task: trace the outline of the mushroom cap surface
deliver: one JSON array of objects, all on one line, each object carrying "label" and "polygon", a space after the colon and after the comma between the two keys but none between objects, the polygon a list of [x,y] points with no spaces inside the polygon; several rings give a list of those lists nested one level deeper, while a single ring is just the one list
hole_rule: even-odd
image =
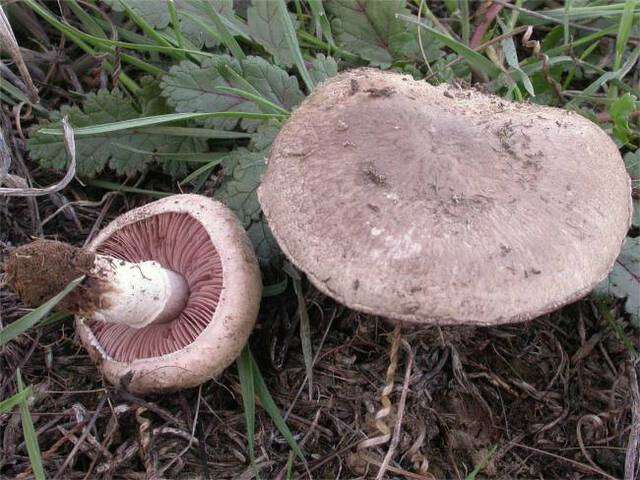
[{"label": "mushroom cap surface", "polygon": [[152,324],[140,329],[88,320],[76,315],[76,329],[84,345],[107,379],[114,384],[121,384],[134,393],[147,393],[178,390],[195,386],[218,375],[239,355],[253,328],[258,313],[262,287],[260,272],[252,247],[244,230],[232,212],[219,202],[200,195],[184,194],[165,198],[132,210],[117,218],[98,234],[88,247],[88,251],[102,253],[131,261],[156,260],[184,276],[190,288],[190,296],[184,311],[178,318],[168,323]]},{"label": "mushroom cap surface", "polygon": [[426,324],[475,324],[494,325],[534,318],[586,295],[611,269],[630,225],[631,209],[630,181],[617,147],[598,126],[576,113],[527,103],[512,103],[477,91],[442,85],[436,87],[403,75],[370,69],[359,69],[342,73],[318,87],[297,109],[275,139],[258,195],[266,218],[282,250],[319,290],[353,309],[399,321]]}]

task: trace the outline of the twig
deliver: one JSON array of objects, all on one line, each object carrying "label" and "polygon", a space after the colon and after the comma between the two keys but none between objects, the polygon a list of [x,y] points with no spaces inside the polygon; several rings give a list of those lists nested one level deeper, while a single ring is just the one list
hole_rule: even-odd
[{"label": "twig", "polygon": [[387,452],[384,458],[377,475],[376,480],[382,480],[392,458],[399,443],[402,426],[403,417],[404,413],[413,363],[414,356],[411,347],[405,339],[401,339],[401,343],[407,354],[407,363],[405,371],[405,375],[400,400],[398,404],[396,419],[393,435]]},{"label": "twig", "polygon": [[56,474],[53,478],[55,480],[59,478],[73,460],[77,452],[83,444],[97,420],[107,399],[107,395],[104,395],[101,399],[96,410],[93,415],[89,422],[84,429],[82,434],[62,465],[58,470]]},{"label": "twig", "polygon": [[629,434],[629,438],[627,446],[625,461],[625,471],[624,480],[635,480],[640,469],[639,452],[640,454],[640,392],[638,380],[638,367],[640,364],[640,359],[635,358],[628,362],[629,380],[629,387],[631,391],[632,417],[632,423]]},{"label": "twig", "polygon": [[96,202],[90,201],[81,200],[69,202],[64,204],[60,207],[53,213],[44,219],[41,224],[43,226],[53,219],[55,217],[66,209],[74,206],[91,207],[98,207],[103,205],[110,198],[121,194],[121,192],[110,191],[106,193],[101,200]]},{"label": "twig", "polygon": [[[198,392],[198,397],[196,407],[192,424],[191,436],[187,445],[187,446],[166,465],[159,470],[158,475],[163,476],[165,471],[167,471],[177,461],[191,448],[192,444],[195,439],[195,433],[198,422],[199,413],[202,395],[202,385],[200,385]],[[210,476],[205,472],[204,478],[208,478]],[[204,467],[206,469],[206,461]],[[204,445],[200,444],[201,448]]]},{"label": "twig", "polygon": [[20,196],[29,197],[47,195],[51,193],[59,191],[65,188],[71,181],[74,177],[76,172],[76,151],[73,130],[68,122],[68,118],[64,116],[62,123],[64,134],[64,142],[67,152],[70,157],[69,167],[64,177],[60,182],[44,188],[0,188],[0,196]]},{"label": "twig", "polygon": [[513,446],[521,448],[552,457],[570,464],[573,465],[579,469],[585,471],[598,474],[609,480],[618,480],[617,478],[607,473],[600,469],[596,469],[589,465],[579,462],[570,459],[559,455],[554,454],[550,452],[514,442]]}]

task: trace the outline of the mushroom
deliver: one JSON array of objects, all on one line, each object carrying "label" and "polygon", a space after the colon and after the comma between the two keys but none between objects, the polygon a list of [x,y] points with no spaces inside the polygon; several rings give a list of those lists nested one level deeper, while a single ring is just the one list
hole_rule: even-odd
[{"label": "mushroom", "polygon": [[52,296],[74,278],[86,275],[81,287],[65,298],[61,307],[76,313],[76,329],[84,345],[109,382],[125,386],[134,393],[171,391],[195,386],[219,374],[239,355],[255,323],[261,297],[260,271],[247,235],[232,212],[220,203],[202,196],[185,194],[172,196],[132,210],[114,220],[83,250],[60,242],[42,240],[14,249],[6,265],[8,282],[27,304],[36,305]]},{"label": "mushroom", "polygon": [[353,309],[402,323],[495,325],[534,318],[583,297],[607,275],[617,257],[630,224],[632,210],[630,180],[616,146],[602,129],[576,113],[527,103],[514,103],[474,90],[442,85],[436,87],[400,74],[360,68],[334,77],[315,90],[293,114],[274,141],[258,197],[271,229],[284,253],[321,291]]}]

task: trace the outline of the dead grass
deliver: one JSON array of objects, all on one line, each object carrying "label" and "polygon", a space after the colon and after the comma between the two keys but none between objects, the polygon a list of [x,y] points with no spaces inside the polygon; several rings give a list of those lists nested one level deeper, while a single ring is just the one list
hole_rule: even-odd
[{"label": "dead grass", "polygon": [[[404,416],[385,478],[465,478],[479,465],[479,478],[623,478],[632,422],[631,353],[618,336],[621,331],[640,347],[615,306],[610,310],[619,332],[588,299],[526,324],[492,328],[430,328],[402,333],[408,347],[399,351],[387,422],[394,430],[409,353],[414,361],[406,381]],[[105,384],[75,337],[70,319],[35,331],[6,345],[0,353],[0,399],[15,393],[13,373],[21,366],[26,383],[34,385],[35,396],[31,409],[48,478],[251,478],[239,381],[234,367],[201,388],[142,400]],[[374,478],[390,444],[358,449],[363,442],[380,434],[374,420],[389,363],[387,338],[392,329],[381,320],[346,310],[309,288],[306,292],[315,362],[311,392],[302,384],[307,373],[296,329],[294,293],[265,300],[261,321],[252,339],[252,349],[278,406],[289,413],[288,422],[304,450],[313,479]],[[289,447],[262,410],[257,409],[256,450],[262,478],[285,478]],[[30,466],[22,438],[18,413],[0,416],[0,478],[29,478]],[[64,232],[61,239],[81,243],[100,215],[110,217],[130,206],[117,199],[106,212],[95,206],[75,207],[75,217],[59,215],[45,226],[45,233]],[[29,237],[31,226],[26,202],[13,199],[0,205],[0,243],[2,255]],[[25,311],[12,294],[0,290],[3,325],[14,321]],[[44,200],[41,213],[44,218],[59,207]],[[309,478],[300,464],[295,464],[292,478]],[[77,230],[73,217],[78,219],[82,230]]]}]

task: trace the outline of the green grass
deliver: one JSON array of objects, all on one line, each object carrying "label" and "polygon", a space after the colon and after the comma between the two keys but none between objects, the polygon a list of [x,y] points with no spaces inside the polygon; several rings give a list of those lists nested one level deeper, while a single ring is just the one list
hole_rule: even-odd
[{"label": "green grass", "polygon": [[61,301],[84,280],[84,275],[69,283],[62,291],[40,306],[24,316],[0,330],[0,347],[34,327],[46,317],[57,304]]}]

